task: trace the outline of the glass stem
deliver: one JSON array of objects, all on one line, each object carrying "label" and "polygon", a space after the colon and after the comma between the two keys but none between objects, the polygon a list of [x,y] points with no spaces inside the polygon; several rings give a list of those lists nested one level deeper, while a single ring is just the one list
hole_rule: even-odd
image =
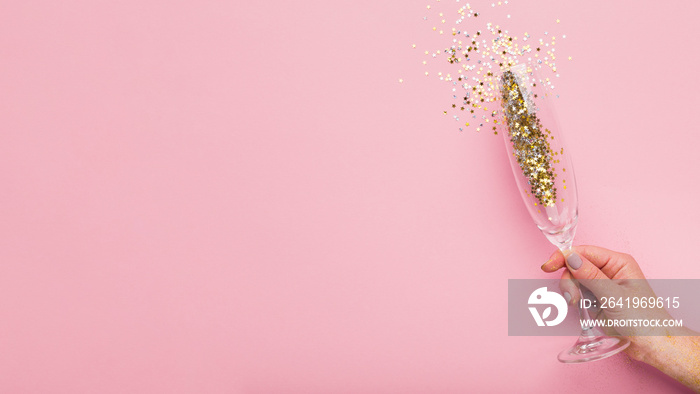
[{"label": "glass stem", "polygon": [[[579,317],[581,322],[589,322],[593,320],[589,313],[588,308],[584,308],[580,305],[584,299],[588,299],[585,295],[591,291],[584,291],[584,290],[580,283],[576,283],[579,289],[580,298],[579,305],[576,306],[579,312]],[[582,330],[581,337],[584,338],[593,338],[606,335],[597,327],[592,327],[587,324],[581,326]]]}]

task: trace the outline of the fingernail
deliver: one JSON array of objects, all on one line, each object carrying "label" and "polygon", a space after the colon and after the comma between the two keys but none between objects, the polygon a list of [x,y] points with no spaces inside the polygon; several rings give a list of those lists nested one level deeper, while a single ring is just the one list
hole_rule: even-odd
[{"label": "fingernail", "polygon": [[542,263],[541,269],[544,271],[546,271],[545,266],[549,263],[550,263],[551,260],[548,260],[548,261],[543,264]]},{"label": "fingernail", "polygon": [[581,258],[577,253],[573,252],[566,259],[567,262],[569,266],[575,270],[579,269],[582,265],[583,262],[582,262]]},{"label": "fingernail", "polygon": [[571,293],[566,292],[565,291],[563,295],[568,305],[569,304],[570,304],[572,298],[570,294]]}]

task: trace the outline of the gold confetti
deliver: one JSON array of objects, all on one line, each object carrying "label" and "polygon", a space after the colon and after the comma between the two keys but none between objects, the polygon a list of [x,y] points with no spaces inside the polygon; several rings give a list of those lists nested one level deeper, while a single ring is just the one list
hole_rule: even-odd
[{"label": "gold confetti", "polygon": [[553,152],[547,138],[551,131],[544,129],[536,113],[527,109],[527,103],[533,99],[524,96],[522,92],[528,92],[527,85],[513,72],[509,70],[504,72],[500,80],[501,98],[501,103],[503,110],[509,138],[513,146],[513,152],[531,188],[530,192],[543,205],[547,207],[555,205],[557,194],[554,180],[555,176],[552,160]]},{"label": "gold confetti", "polygon": [[[432,70],[433,75],[437,74],[438,79],[449,83],[455,105],[446,109],[462,125],[466,119],[459,119],[467,116],[477,131],[491,120],[472,121],[481,115],[474,110],[484,110],[487,116],[496,117],[491,115],[493,108],[501,99],[498,90],[498,83],[501,75],[513,66],[527,62],[534,69],[544,69],[559,77],[554,47],[556,40],[555,35],[544,32],[547,40],[533,37],[527,32],[521,36],[511,36],[506,26],[501,26],[488,22],[485,29],[479,30],[476,18],[468,22],[467,17],[477,18],[480,22],[487,15],[469,4],[458,4],[457,14],[458,18],[453,27],[438,29],[437,23],[448,24],[447,12],[442,13],[440,3],[435,7],[436,21],[431,22],[433,30],[441,35],[451,34],[450,41],[445,47],[425,53],[434,59],[446,59],[455,77]],[[554,89],[553,83],[549,79],[542,81],[546,89]],[[503,3],[499,0],[498,5],[508,5],[508,1]],[[555,18],[556,23],[562,22]],[[496,2],[488,4],[495,6]],[[556,34],[563,38],[567,36]],[[423,59],[423,65],[428,63]],[[424,21],[429,17],[423,16]]]}]

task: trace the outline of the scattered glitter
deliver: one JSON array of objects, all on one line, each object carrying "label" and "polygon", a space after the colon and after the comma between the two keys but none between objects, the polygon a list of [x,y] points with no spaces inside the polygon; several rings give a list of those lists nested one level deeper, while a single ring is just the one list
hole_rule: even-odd
[{"label": "scattered glitter", "polygon": [[[444,73],[431,69],[440,81],[449,82],[454,105],[450,105],[446,112],[453,115],[464,113],[476,120],[478,116],[487,115],[483,122],[472,122],[477,131],[487,123],[494,123],[493,127],[488,125],[489,130],[497,131],[499,117],[501,96],[498,87],[498,82],[504,72],[514,66],[527,62],[533,69],[551,72],[552,78],[560,76],[556,62],[555,49],[556,37],[548,31],[542,32],[543,36],[539,38],[526,32],[523,36],[512,35],[505,26],[501,26],[484,19],[490,17],[468,4],[457,4],[454,25],[441,30],[432,25],[432,29],[441,36],[447,35],[449,40],[443,49],[424,51],[430,58],[439,59],[443,54],[450,72]],[[440,16],[443,23],[447,23],[450,12],[437,8],[448,6],[438,2],[434,6],[428,5],[427,9],[435,12]],[[484,4],[489,11],[497,12],[502,5],[508,5],[508,0]],[[551,90],[555,87],[548,78],[540,82],[545,89]],[[501,18],[511,18],[511,14],[499,13]],[[485,20],[485,27],[478,21]],[[556,32],[561,38],[567,37]],[[474,113],[482,109],[484,113]],[[554,19],[559,25],[560,19]],[[422,60],[423,64],[427,65],[426,61]]]}]

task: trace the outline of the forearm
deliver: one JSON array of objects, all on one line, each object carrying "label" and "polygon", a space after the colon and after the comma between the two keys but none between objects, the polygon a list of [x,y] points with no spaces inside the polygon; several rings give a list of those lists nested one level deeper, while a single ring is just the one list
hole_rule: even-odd
[{"label": "forearm", "polygon": [[688,330],[684,334],[693,336],[674,336],[635,338],[633,341],[635,345],[633,351],[637,354],[630,354],[635,358],[655,367],[669,376],[677,380],[695,391],[700,393],[700,338],[700,334]]}]

